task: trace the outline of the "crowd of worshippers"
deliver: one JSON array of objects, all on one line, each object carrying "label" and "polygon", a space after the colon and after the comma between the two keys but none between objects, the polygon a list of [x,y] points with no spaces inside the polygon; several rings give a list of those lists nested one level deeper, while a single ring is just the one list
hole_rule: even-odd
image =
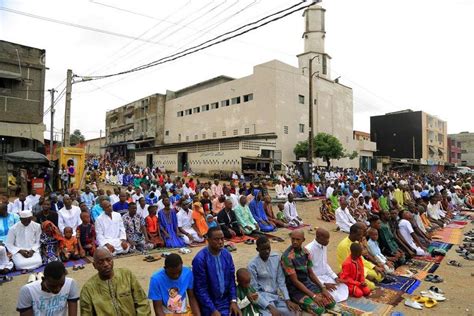
[{"label": "crowd of worshippers", "polygon": [[[21,315],[77,315],[79,309],[81,315],[152,315],[152,307],[156,315],[273,315],[300,315],[302,311],[319,315],[329,310],[340,311],[337,303],[344,301],[350,296],[358,297],[370,295],[373,283],[364,276],[363,241],[367,228],[363,222],[352,225],[349,241],[343,240],[337,247],[339,264],[336,274],[327,262],[327,249],[331,234],[323,228],[316,229],[315,238],[305,245],[305,235],[303,230],[295,230],[290,233],[291,243],[283,253],[272,252],[271,243],[267,236],[260,236],[256,242],[256,254],[245,267],[236,270],[232,256],[224,247],[225,238],[224,233],[218,226],[208,229],[208,243],[193,258],[191,267],[185,267],[179,254],[172,253],[165,257],[164,266],[149,277],[148,295],[131,271],[125,268],[114,268],[114,255],[106,246],[97,248],[93,256],[93,265],[97,273],[84,283],[80,291],[77,282],[68,276],[64,265],[58,261],[47,263],[42,278],[22,286],[18,298],[17,309]],[[343,261],[339,259],[344,254]]]},{"label": "crowd of worshippers", "polygon": [[300,227],[304,221],[299,217],[292,193],[285,202],[278,204],[278,212],[274,212],[266,183],[252,184],[247,188],[245,184],[220,184],[217,180],[212,183],[196,184],[191,177],[183,184],[178,176],[173,182],[169,177],[163,186],[153,187],[148,191],[141,185],[134,188],[131,184],[124,191],[117,187],[113,191],[98,189],[95,195],[89,186],[81,193],[74,189],[51,194],[48,198],[40,197],[33,189],[28,197],[21,193],[14,202],[9,202],[7,197],[2,197],[0,204],[0,246],[3,251],[0,254],[0,272],[6,273],[13,269],[26,272],[53,261],[70,261],[93,255],[96,247],[105,247],[114,255],[137,251],[144,253],[156,247],[183,248],[190,244],[204,242],[209,228],[219,226],[227,239],[249,235],[258,237],[262,233],[275,231],[279,227]]}]

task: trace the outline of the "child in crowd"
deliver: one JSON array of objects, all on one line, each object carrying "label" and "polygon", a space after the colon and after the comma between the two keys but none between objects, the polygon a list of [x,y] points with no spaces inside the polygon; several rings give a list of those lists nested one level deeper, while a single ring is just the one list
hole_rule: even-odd
[{"label": "child in crowd", "polygon": [[279,209],[277,213],[277,219],[281,221],[286,224],[288,224],[288,220],[286,219],[283,210],[284,212],[284,204],[282,203],[278,203],[278,209]]},{"label": "child in crowd", "polygon": [[164,243],[160,235],[160,227],[158,218],[156,214],[157,209],[157,205],[150,205],[148,209],[149,214],[145,219],[146,226],[146,230],[150,243],[152,243],[155,248],[164,246]]},{"label": "child in crowd", "polygon": [[70,227],[65,227],[64,230],[64,237],[61,241],[60,245],[61,251],[61,258],[63,262],[66,262],[70,260],[76,260],[80,258],[79,251],[79,246],[77,238],[73,235],[73,229]]},{"label": "child in crowd", "polygon": [[90,216],[88,212],[81,212],[80,216],[82,223],[77,227],[76,232],[76,237],[79,241],[80,256],[85,257],[86,255],[93,256],[96,248],[96,234],[94,225],[91,222]]},{"label": "child in crowd", "polygon": [[321,219],[327,222],[329,222],[336,219],[333,213],[332,208],[331,201],[328,199],[322,201],[322,204],[320,209]]},{"label": "child in crowd", "polygon": [[206,217],[206,221],[208,226],[208,228],[217,227],[217,222],[215,218],[214,218],[212,214],[208,214]]},{"label": "child in crowd", "polygon": [[259,307],[257,303],[258,298],[258,294],[254,288],[250,285],[251,277],[250,272],[245,268],[241,268],[236,272],[238,285],[237,288],[237,302],[238,306],[242,312],[242,316],[255,316],[260,315]]},{"label": "child in crowd", "polygon": [[368,229],[368,236],[369,238],[367,243],[368,245],[368,250],[371,255],[376,259],[378,263],[383,264],[385,272],[385,273],[389,274],[393,274],[394,272],[394,267],[393,263],[386,258],[382,253],[378,243],[378,233],[377,229],[373,228]]},{"label": "child in crowd", "polygon": [[358,243],[352,243],[350,249],[351,253],[342,264],[342,270],[340,273],[339,277],[348,287],[350,296],[358,298],[370,295],[371,291],[368,287],[365,281],[364,272],[364,268],[362,258],[362,246]]}]

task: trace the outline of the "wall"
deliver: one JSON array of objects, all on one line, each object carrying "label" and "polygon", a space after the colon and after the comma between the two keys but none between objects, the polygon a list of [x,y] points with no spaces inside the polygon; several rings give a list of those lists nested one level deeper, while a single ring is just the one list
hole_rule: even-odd
[{"label": "wall", "polygon": [[470,166],[468,167],[474,168],[474,133],[462,132],[464,133],[454,134],[450,134],[449,137],[456,140],[457,141],[461,142],[461,165]]}]

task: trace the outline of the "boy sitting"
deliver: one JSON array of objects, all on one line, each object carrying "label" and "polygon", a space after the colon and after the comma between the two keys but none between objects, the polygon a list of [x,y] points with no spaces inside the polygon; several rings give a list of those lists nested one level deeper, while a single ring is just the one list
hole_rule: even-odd
[{"label": "boy sitting", "polygon": [[364,272],[364,268],[362,260],[362,246],[358,243],[352,243],[350,249],[351,253],[343,263],[342,266],[342,270],[340,273],[339,277],[344,284],[348,285],[350,297],[351,296],[358,298],[370,295],[371,291],[368,287],[365,281]]},{"label": "boy sitting", "polygon": [[157,209],[157,205],[150,205],[148,209],[149,215],[145,218],[146,230],[148,236],[148,240],[152,243],[155,248],[158,247],[163,247],[164,243],[160,235],[160,227],[158,218],[156,214]]},{"label": "boy sitting", "polygon": [[393,274],[394,272],[394,267],[393,263],[386,258],[382,253],[380,248],[378,244],[378,233],[377,229],[373,228],[370,228],[368,232],[368,236],[369,238],[367,243],[368,245],[368,250],[371,255],[376,259],[378,263],[383,264],[385,272],[388,274]]},{"label": "boy sitting", "polygon": [[82,222],[77,228],[76,233],[76,237],[79,241],[79,249],[81,258],[87,256],[85,255],[93,256],[96,248],[96,235],[95,228],[91,221],[89,213],[83,211],[80,215]]},{"label": "boy sitting", "polygon": [[64,237],[61,241],[60,247],[61,249],[61,254],[60,254],[62,262],[66,262],[70,260],[76,260],[80,258],[79,251],[79,246],[77,238],[73,235],[73,229],[70,227],[65,227],[64,230]]},{"label": "boy sitting", "polygon": [[257,304],[258,294],[254,288],[250,284],[251,278],[251,274],[246,268],[242,268],[236,271],[238,285],[237,288],[237,302],[238,306],[242,312],[243,316],[254,316],[260,315],[259,308]]}]

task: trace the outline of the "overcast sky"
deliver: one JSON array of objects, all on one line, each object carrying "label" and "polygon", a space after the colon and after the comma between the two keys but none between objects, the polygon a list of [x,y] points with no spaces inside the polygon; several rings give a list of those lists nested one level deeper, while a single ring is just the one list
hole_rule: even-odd
[{"label": "overcast sky", "polygon": [[[472,129],[474,106],[472,97],[474,65],[473,33],[474,29],[474,0],[400,0],[396,1],[376,0],[333,0],[321,2],[326,9],[326,51],[332,58],[332,77],[342,76],[341,83],[352,87],[354,92],[354,129],[370,132],[370,116],[405,109],[422,110],[448,121],[448,133],[455,133]],[[61,92],[68,67],[78,75],[106,74],[128,69],[173,53],[296,3],[288,0],[194,0],[128,1],[117,0],[77,1],[24,1],[0,0],[0,7],[90,27],[122,35],[116,36],[63,25],[0,10],[0,39],[40,48],[46,49],[46,88],[56,87]],[[303,52],[302,36],[304,21],[300,12],[241,37],[176,61],[131,75],[73,85],[71,131],[79,128],[88,139],[98,137],[100,129],[105,130],[105,111],[154,93],[163,93],[167,90],[177,90],[192,84],[223,74],[237,78],[251,74],[254,65],[275,59],[297,66],[297,54]],[[58,132],[62,128],[64,117],[64,99],[58,102],[55,123]],[[50,98],[45,98],[45,110],[49,106]],[[49,114],[44,119],[49,131]]]}]

